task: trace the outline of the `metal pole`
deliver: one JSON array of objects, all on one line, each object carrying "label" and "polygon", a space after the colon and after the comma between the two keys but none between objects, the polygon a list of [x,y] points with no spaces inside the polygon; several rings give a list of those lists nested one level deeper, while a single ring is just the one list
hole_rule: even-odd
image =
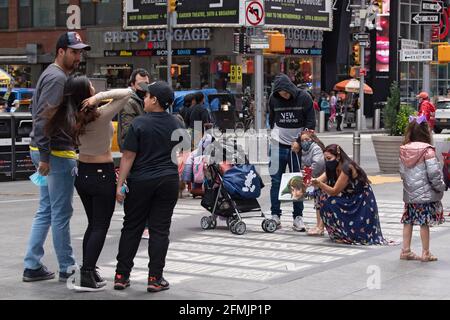
[{"label": "metal pole", "polygon": [[[360,145],[360,132],[362,131],[363,127],[362,123],[364,111],[364,87],[365,81],[364,72],[360,72],[360,80],[359,97],[359,101],[360,107],[357,113],[357,130],[354,135],[353,139],[354,155],[354,161],[358,164],[360,164],[360,152],[361,154]],[[364,33],[367,15],[366,8],[366,0],[361,0],[360,16],[361,20],[360,32]],[[360,45],[360,68],[362,71],[365,67],[365,45]]]},{"label": "metal pole", "polygon": [[167,30],[166,34],[167,44],[167,82],[171,88],[172,86],[171,70],[172,60],[172,21],[171,17],[172,15],[170,11],[169,10],[169,6],[167,6]]},{"label": "metal pole", "polygon": [[[425,91],[426,92],[431,96],[430,87],[430,63],[428,62],[423,62],[423,87],[421,91]],[[426,49],[430,48],[431,44],[431,26],[429,25],[425,25],[424,28],[424,45]]]},{"label": "metal pole", "polygon": [[256,117],[256,124],[255,126],[256,130],[260,130],[262,127],[263,100],[264,90],[264,66],[263,59],[264,59],[262,50],[257,50],[255,54],[255,95]]}]

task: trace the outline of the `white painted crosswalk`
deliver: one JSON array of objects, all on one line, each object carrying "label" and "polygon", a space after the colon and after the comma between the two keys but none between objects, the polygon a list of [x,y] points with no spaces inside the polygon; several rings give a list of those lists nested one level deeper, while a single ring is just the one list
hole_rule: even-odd
[{"label": "white painted crosswalk", "polygon": [[[184,237],[171,241],[166,260],[165,277],[174,285],[180,285],[184,282],[206,277],[209,278],[247,280],[258,282],[280,280],[294,273],[317,269],[331,263],[343,262],[347,259],[375,250],[383,250],[384,246],[356,246],[337,244],[330,241],[326,234],[322,237],[310,237],[303,233],[296,232],[292,228],[292,206],[287,204],[282,205],[283,214],[281,218],[282,228],[271,234],[263,231],[261,227],[262,218],[253,217],[244,220],[247,226],[247,231],[243,236],[234,235],[228,230],[224,221],[218,220],[218,227],[213,230],[200,230],[200,218],[208,213],[199,205],[198,201],[182,201],[176,208],[174,214],[174,222],[194,216],[198,218],[198,230]],[[400,221],[403,211],[403,202],[381,201],[378,204],[383,235],[390,240],[400,243],[402,235],[402,225]],[[145,281],[147,274],[148,257],[146,248],[139,251],[136,257],[131,279],[135,281]],[[304,219],[307,226],[314,226],[316,222],[316,215],[312,201],[305,202]],[[102,272],[107,278],[113,279],[116,260],[101,266]],[[446,223],[442,225],[431,228],[431,232],[439,232],[448,228],[450,224]],[[114,219],[118,221],[122,219],[123,212],[116,212]],[[418,237],[418,231],[413,236]]]}]

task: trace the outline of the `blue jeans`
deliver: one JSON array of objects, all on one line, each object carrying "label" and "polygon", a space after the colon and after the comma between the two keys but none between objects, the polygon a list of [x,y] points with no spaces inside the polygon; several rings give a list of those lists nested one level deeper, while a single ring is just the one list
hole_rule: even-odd
[{"label": "blue jeans", "polygon": [[[70,222],[73,212],[72,204],[74,189],[74,177],[72,173],[74,169],[77,165],[76,160],[50,156],[50,172],[47,178],[48,186],[40,187],[40,194],[39,207],[34,218],[32,226],[26,254],[24,260],[24,268],[29,269],[38,270],[42,265],[41,260],[44,255],[44,245],[50,226],[52,229],[53,243],[59,266],[61,272],[67,272],[68,267],[75,265],[75,260],[71,244],[70,231]],[[37,168],[39,164],[40,156],[38,151],[32,151],[30,152],[33,163]]]},{"label": "blue jeans", "polygon": [[[285,173],[286,167],[288,164],[290,172],[300,172],[299,163],[301,161],[300,156],[297,162],[297,157],[295,153],[292,153],[290,148],[273,144],[271,144],[269,152],[270,161],[269,166],[269,170],[271,177],[271,188],[270,192],[271,204],[271,211],[272,215],[281,215],[280,202],[278,198],[282,174]],[[298,216],[303,216],[304,205],[302,201],[293,202],[293,216],[294,220]]]}]

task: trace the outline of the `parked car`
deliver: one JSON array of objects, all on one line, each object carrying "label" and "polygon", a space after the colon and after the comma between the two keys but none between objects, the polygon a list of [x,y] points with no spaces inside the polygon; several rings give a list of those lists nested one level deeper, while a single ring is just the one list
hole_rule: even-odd
[{"label": "parked car", "polygon": [[443,129],[450,129],[450,98],[440,98],[436,103],[436,110],[435,117],[436,121],[435,123],[434,132],[438,134],[442,132]]}]

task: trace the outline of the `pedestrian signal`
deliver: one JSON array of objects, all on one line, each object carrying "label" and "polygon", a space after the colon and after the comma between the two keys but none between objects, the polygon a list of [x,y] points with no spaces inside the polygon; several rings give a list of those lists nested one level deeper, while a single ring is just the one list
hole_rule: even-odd
[{"label": "pedestrian signal", "polygon": [[361,57],[360,52],[360,45],[358,44],[354,44],[352,48],[352,64],[355,65],[360,65],[360,61]]}]

